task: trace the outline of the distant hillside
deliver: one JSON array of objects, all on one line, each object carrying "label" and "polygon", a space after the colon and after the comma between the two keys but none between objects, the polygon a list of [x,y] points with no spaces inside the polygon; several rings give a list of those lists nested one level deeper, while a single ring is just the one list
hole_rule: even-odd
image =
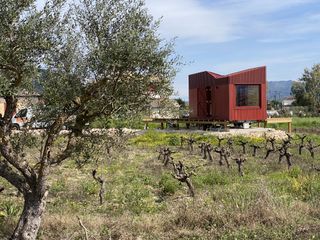
[{"label": "distant hillside", "polygon": [[292,84],[293,81],[289,80],[290,81],[269,81],[267,87],[267,98],[268,100],[272,100],[276,99],[277,100],[282,99],[285,97],[289,96],[291,92],[291,88]]}]

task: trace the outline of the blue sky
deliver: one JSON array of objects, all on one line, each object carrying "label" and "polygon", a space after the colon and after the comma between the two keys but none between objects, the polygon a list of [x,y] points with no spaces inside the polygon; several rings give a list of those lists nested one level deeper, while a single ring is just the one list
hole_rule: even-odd
[{"label": "blue sky", "polygon": [[316,63],[320,62],[320,0],[314,0],[182,0],[146,0],[148,9],[156,18],[163,17],[162,24],[160,28],[161,35],[168,39],[177,36],[176,45],[177,53],[181,55],[187,64],[183,66],[174,81],[174,86],[180,97],[188,99],[188,75],[197,72],[207,70],[223,74],[257,66],[266,65],[268,81],[297,80],[303,72],[304,68],[309,67]]},{"label": "blue sky", "polygon": [[[174,81],[174,88],[180,97],[188,100],[188,74],[208,70],[222,74],[226,74],[248,68],[265,65],[267,66],[267,77],[269,81],[296,80],[300,77],[304,69],[320,62],[320,0],[145,0],[150,13],[157,19],[162,17],[162,23],[159,30],[162,37],[168,39],[176,38],[176,52],[182,56],[186,65],[182,66]],[[37,0],[43,3],[44,0]]]}]

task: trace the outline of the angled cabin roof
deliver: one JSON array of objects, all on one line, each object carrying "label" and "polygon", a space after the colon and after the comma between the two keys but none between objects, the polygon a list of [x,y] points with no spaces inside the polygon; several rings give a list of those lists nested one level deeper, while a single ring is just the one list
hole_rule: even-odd
[{"label": "angled cabin roof", "polygon": [[253,71],[255,71],[260,69],[267,68],[264,66],[260,66],[262,67],[257,67],[244,70],[232,73],[227,75],[228,76],[233,76],[247,73]]},{"label": "angled cabin roof", "polygon": [[208,74],[217,79],[222,78],[226,77],[225,76],[215,73],[207,71]]},{"label": "angled cabin roof", "polygon": [[265,68],[265,66],[260,66],[262,67],[257,67],[243,70],[236,72],[225,75],[223,75],[216,73],[208,71],[206,71],[207,73],[216,79],[223,78],[227,77],[234,76],[247,73],[253,71],[260,69]]},{"label": "angled cabin roof", "polygon": [[215,84],[219,85],[230,84],[262,84],[266,83],[266,66],[252,68],[224,75],[208,71],[205,71],[192,74],[189,75],[189,89],[196,88],[202,88],[208,86],[214,85]]}]

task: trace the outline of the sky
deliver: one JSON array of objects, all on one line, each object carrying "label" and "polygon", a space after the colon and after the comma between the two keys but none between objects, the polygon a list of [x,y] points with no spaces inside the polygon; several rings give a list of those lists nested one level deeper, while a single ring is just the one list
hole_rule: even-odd
[{"label": "sky", "polygon": [[162,17],[162,22],[159,31],[164,38],[169,39],[176,37],[176,50],[186,64],[182,66],[174,81],[174,88],[183,99],[188,99],[188,74],[204,71],[212,71],[223,75],[245,69],[260,66],[267,65],[267,81],[297,80],[302,74],[305,68],[311,68],[313,64],[320,63],[320,0],[314,0],[146,0],[147,7],[152,15],[157,19]]},{"label": "sky", "polygon": [[320,0],[146,0],[146,6],[155,19],[162,18],[159,32],[164,39],[170,40],[175,38],[175,50],[182,58],[183,65],[174,80],[174,89],[178,97],[188,100],[188,74],[204,71],[212,71],[223,75],[249,68],[267,65],[267,81],[297,80],[302,74],[305,68],[310,68],[313,64],[320,63]]}]

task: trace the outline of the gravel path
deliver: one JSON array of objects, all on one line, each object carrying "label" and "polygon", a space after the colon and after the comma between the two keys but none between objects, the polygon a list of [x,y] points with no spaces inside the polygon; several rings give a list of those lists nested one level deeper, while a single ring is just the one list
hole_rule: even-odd
[{"label": "gravel path", "polygon": [[[287,137],[286,132],[282,130],[278,130],[271,128],[251,128],[247,129],[228,129],[228,131],[213,131],[193,130],[185,130],[187,129],[177,130],[171,129],[157,130],[155,130],[159,132],[176,133],[195,133],[211,135],[219,136],[223,137],[234,136],[257,137],[264,137],[265,134],[268,137],[274,137],[277,139],[283,139]],[[145,132],[146,131],[141,131],[141,133]]]},{"label": "gravel path", "polygon": [[[182,130],[168,129],[162,130],[158,129],[154,131],[169,133],[183,133],[190,134],[195,133],[207,135],[212,135],[224,137],[233,136],[259,137],[264,137],[265,134],[268,137],[274,137],[277,139],[283,139],[287,137],[285,131],[280,130],[276,130],[272,128],[251,128],[247,129],[229,129],[226,131],[211,131],[180,129]],[[91,129],[84,133],[89,134],[98,135],[107,133],[109,134],[113,134],[118,130],[114,129]],[[146,132],[146,130],[132,129],[124,128],[123,131],[126,134],[136,134],[140,135]],[[26,131],[31,132],[36,135],[39,135],[45,131],[37,129],[38,130],[28,130]],[[69,130],[64,130],[59,133],[63,135],[69,133]],[[17,130],[13,132],[21,132]]]}]

